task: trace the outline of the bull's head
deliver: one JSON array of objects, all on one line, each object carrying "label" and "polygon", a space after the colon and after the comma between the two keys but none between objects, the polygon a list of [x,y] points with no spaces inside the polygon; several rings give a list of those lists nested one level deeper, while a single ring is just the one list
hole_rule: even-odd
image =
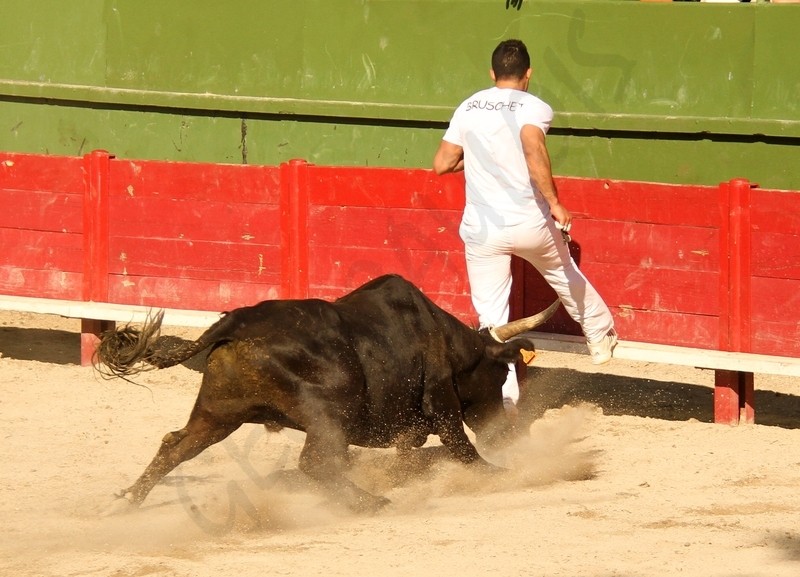
[{"label": "bull's head", "polygon": [[560,301],[556,300],[546,309],[534,315],[513,321],[497,327],[489,327],[481,331],[491,336],[494,342],[487,340],[485,354],[488,358],[508,364],[517,361],[521,356],[527,365],[534,355],[534,346],[531,340],[520,336],[524,333],[531,331],[551,318],[560,305]]},{"label": "bull's head", "polygon": [[551,318],[560,305],[561,301],[557,300],[546,309],[532,316],[513,321],[498,327],[491,327],[481,331],[484,343],[484,353],[477,367],[464,380],[459,382],[459,390],[462,403],[462,410],[465,422],[478,436],[482,443],[495,444],[507,435],[510,424],[504,417],[501,389],[509,369],[508,365],[517,361],[521,358],[528,364],[530,358],[525,358],[525,353],[529,352],[532,358],[535,347],[533,341],[522,335],[541,325]]}]

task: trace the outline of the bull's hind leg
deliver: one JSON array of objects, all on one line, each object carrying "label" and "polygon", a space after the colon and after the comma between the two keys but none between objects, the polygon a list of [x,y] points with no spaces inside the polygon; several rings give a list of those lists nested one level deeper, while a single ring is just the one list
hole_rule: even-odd
[{"label": "bull's hind leg", "polygon": [[193,414],[184,428],[178,431],[169,433],[164,437],[157,453],[143,473],[131,487],[123,491],[121,496],[137,507],[141,504],[156,484],[181,463],[191,459],[199,454],[208,447],[226,438],[240,426],[241,422],[234,424],[221,423]]},{"label": "bull's hind leg", "polygon": [[323,430],[319,431],[309,430],[306,437],[306,441],[300,456],[299,468],[319,485],[331,498],[334,502],[344,505],[353,511],[371,513],[376,512],[391,502],[388,498],[370,494],[345,477],[343,472],[346,467],[348,446],[345,441],[338,439],[338,435],[331,430]]}]

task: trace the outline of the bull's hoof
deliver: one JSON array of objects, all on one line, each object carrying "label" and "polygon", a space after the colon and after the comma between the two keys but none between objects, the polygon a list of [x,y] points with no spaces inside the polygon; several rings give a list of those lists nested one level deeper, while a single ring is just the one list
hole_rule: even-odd
[{"label": "bull's hoof", "polygon": [[123,491],[114,495],[115,499],[101,512],[101,516],[105,517],[128,513],[137,509],[139,505],[134,502],[132,493],[125,491]]},{"label": "bull's hoof", "polygon": [[352,504],[350,508],[354,511],[361,514],[376,514],[385,507],[391,504],[391,500],[385,497],[368,494],[365,493],[358,498],[357,501]]},{"label": "bull's hoof", "polygon": [[476,471],[482,474],[488,474],[495,475],[510,472],[507,468],[493,464],[481,458],[472,462],[469,466],[472,470]]}]

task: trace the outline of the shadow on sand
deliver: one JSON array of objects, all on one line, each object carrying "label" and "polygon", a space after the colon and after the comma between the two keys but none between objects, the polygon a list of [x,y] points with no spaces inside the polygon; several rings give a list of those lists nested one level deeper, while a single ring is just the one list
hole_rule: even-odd
[{"label": "shadow on sand", "polygon": [[[599,406],[606,415],[625,415],[679,421],[694,419],[703,422],[713,422],[713,388],[685,383],[612,375],[600,373],[586,373],[570,369],[552,368],[529,368],[527,376],[527,383],[519,405],[520,417],[532,421],[542,416],[546,410],[563,406],[589,403]],[[756,376],[755,406],[757,423],[761,425],[778,426],[785,428],[800,428],[800,396],[758,389],[758,377]]]}]

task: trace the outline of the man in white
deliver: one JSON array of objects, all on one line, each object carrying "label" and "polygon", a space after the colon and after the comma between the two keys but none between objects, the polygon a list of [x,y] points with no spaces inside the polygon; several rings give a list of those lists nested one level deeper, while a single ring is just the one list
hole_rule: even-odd
[{"label": "man in white", "polygon": [[[459,234],[464,242],[472,300],[482,326],[502,325],[508,321],[511,284],[511,255],[516,255],[531,263],[554,289],[567,311],[582,327],[594,364],[601,364],[610,361],[617,341],[612,315],[600,296],[577,267],[560,230],[569,231],[572,221],[571,212],[559,201],[545,140],[553,115],[552,107],[527,92],[531,73],[529,53],[520,40],[505,40],[493,52],[490,74],[495,86],[478,92],[463,102],[457,109],[434,157],[433,168],[439,174],[465,170],[466,203]],[[508,409],[520,398],[515,368],[512,364],[503,391]]]}]

